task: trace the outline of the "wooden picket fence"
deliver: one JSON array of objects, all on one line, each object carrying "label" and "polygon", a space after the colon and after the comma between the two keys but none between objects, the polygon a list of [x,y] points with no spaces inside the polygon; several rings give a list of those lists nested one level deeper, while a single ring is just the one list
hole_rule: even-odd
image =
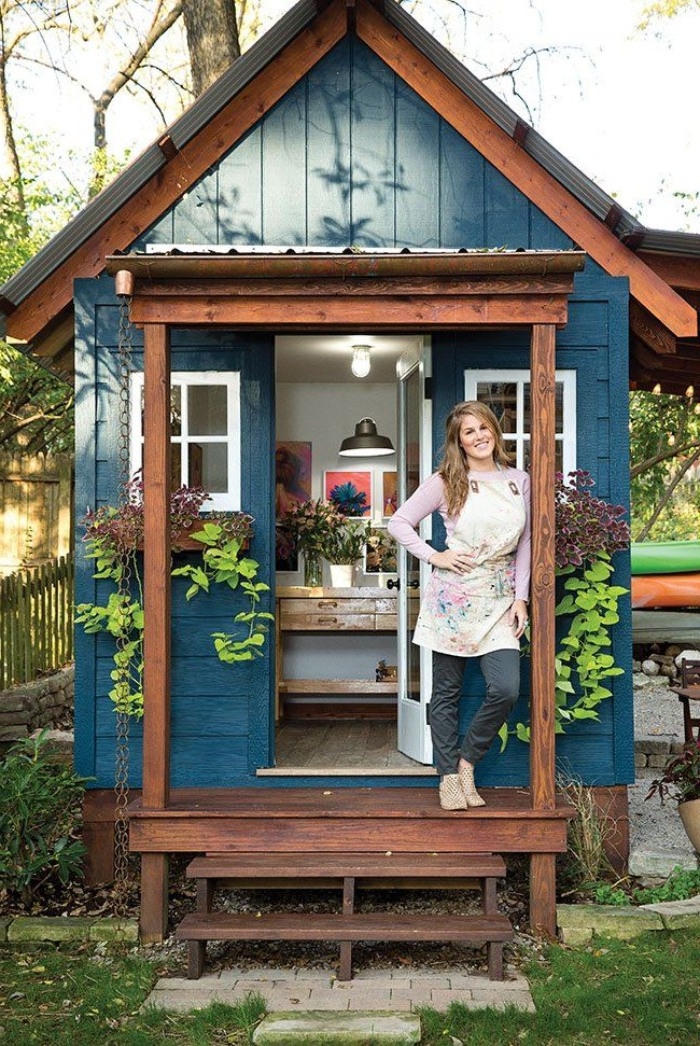
[{"label": "wooden picket fence", "polygon": [[67,454],[44,454],[28,455],[0,451],[0,575],[10,574],[25,567],[38,565],[69,553],[72,548],[72,456]]},{"label": "wooden picket fence", "polygon": [[58,669],[73,660],[74,556],[69,554],[37,567],[25,569],[0,579],[0,690],[35,679],[39,674]]}]

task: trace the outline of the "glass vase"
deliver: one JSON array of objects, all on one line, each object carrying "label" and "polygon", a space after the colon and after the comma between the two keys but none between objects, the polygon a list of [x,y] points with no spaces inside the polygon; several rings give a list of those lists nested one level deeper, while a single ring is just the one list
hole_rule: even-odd
[{"label": "glass vase", "polygon": [[304,585],[307,587],[322,587],[323,567],[322,557],[318,554],[307,552],[304,556]]}]

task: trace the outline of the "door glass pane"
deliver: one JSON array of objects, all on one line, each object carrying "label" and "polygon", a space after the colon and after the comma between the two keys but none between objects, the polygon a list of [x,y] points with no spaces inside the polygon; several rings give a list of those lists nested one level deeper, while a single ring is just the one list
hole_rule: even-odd
[{"label": "door glass pane", "polygon": [[227,390],[225,386],[209,385],[199,386],[193,385],[188,388],[188,416],[189,434],[193,436],[218,435],[224,437],[227,433]]},{"label": "door glass pane", "polygon": [[[406,552],[406,577],[401,581],[406,587],[407,612],[406,617],[407,634],[405,638],[406,658],[406,688],[405,697],[413,701],[420,702],[420,648],[411,641],[417,615],[416,605],[419,601],[420,560]],[[417,369],[405,380],[404,389],[406,410],[405,427],[405,464],[406,486],[405,496],[409,497],[419,487],[420,475],[420,462],[419,458],[421,413],[420,402],[420,381]]]},{"label": "door glass pane", "polygon": [[504,433],[517,433],[517,382],[477,382],[477,400],[489,406],[498,419]]},{"label": "door glass pane", "polygon": [[191,443],[188,447],[189,456],[188,467],[188,484],[203,486],[210,494],[226,493],[228,489],[227,444],[223,443],[209,443],[203,444]]}]

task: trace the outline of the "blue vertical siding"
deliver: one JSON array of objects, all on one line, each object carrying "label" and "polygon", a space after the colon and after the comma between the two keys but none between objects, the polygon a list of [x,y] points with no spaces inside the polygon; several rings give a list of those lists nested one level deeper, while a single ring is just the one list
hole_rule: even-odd
[{"label": "blue vertical siding", "polygon": [[[577,371],[577,466],[590,472],[597,483],[593,493],[612,503],[629,506],[629,472],[627,448],[627,370],[627,310],[628,288],[626,279],[612,279],[590,261],[585,272],[577,274],[566,328],[557,335],[556,367]],[[614,696],[600,705],[600,722],[586,721],[568,728],[565,735],[557,738],[557,757],[559,768],[589,784],[606,785],[627,783],[634,780],[630,626],[629,601],[624,597],[622,620],[613,632],[613,655],[626,674],[610,681]],[[433,407],[434,447],[441,448],[444,438],[444,419],[454,403],[463,398],[465,369],[520,369],[529,367],[529,332],[473,332],[433,336],[434,403]],[[511,738],[503,756],[495,745],[479,766],[479,779],[485,785],[525,785],[529,779],[529,747]],[[462,729],[466,729],[483,695],[483,682],[476,664],[469,666],[465,679]],[[529,662],[524,662],[521,698],[511,716],[511,723],[529,720]],[[629,587],[629,556],[620,553],[616,558],[616,583]],[[545,241],[553,236],[551,223],[536,222]]]},{"label": "blue vertical siding", "polygon": [[334,247],[491,248],[571,248],[571,241],[366,46],[350,35],[325,56],[287,95],[133,245],[140,248],[149,243],[283,245]]},{"label": "blue vertical siding", "polygon": [[[252,784],[257,766],[269,765],[275,653],[272,634],[263,659],[231,666],[219,663],[209,634],[214,631],[237,632],[234,615],[248,605],[235,593],[216,590],[189,603],[184,599],[185,581],[173,580],[172,654],[172,786]],[[174,371],[237,370],[241,371],[241,504],[257,519],[250,555],[259,561],[261,579],[271,579],[274,564],[272,484],[274,415],[273,341],[270,335],[176,329],[172,334],[172,367]],[[77,342],[78,348],[76,514],[82,516],[86,508],[116,502],[119,481],[117,451],[119,439],[117,329],[118,312],[110,278],[78,282],[76,289]],[[93,778],[95,788],[114,785],[114,712],[110,698],[113,645],[106,635],[86,636],[79,626],[76,631],[76,764],[80,772]],[[78,557],[76,602],[105,601],[110,586],[93,578],[93,564]],[[134,787],[140,784],[142,727],[134,723],[130,732],[130,780]],[[142,333],[134,330],[133,369],[142,367]]]}]

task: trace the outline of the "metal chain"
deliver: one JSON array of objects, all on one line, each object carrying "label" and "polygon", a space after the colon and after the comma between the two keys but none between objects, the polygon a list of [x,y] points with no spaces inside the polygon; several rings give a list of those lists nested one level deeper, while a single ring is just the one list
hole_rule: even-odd
[{"label": "metal chain", "polygon": [[[117,918],[124,918],[126,913],[128,886],[128,820],[126,815],[129,793],[129,713],[117,709],[116,720],[115,787],[114,878],[115,895],[114,910]],[[119,477],[119,507],[126,507],[129,499],[130,461],[130,376],[132,368],[132,327],[130,319],[131,296],[120,294],[118,341],[119,389],[119,430],[118,453]],[[118,590],[120,601],[130,598],[131,580],[131,561],[128,549],[121,552],[121,569]],[[117,637],[117,647],[122,649],[128,640],[127,636]]]}]

